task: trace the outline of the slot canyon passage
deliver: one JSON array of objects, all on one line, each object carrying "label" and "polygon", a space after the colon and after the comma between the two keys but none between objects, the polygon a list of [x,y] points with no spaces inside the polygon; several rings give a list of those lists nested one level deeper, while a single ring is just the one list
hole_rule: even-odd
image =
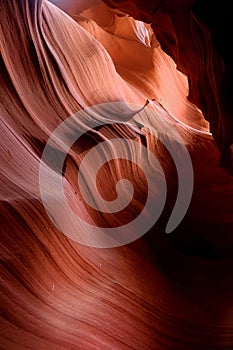
[{"label": "slot canyon passage", "polygon": [[[220,2],[185,0],[114,0],[0,0],[0,47],[1,51],[0,90],[0,182],[1,282],[0,349],[92,350],[178,350],[233,349],[233,139],[231,34],[233,14],[231,1]],[[63,185],[63,197],[74,216],[69,216],[61,205],[56,186],[58,177]],[[148,198],[164,205],[156,218],[147,209]],[[81,185],[78,179],[82,163],[94,148],[96,152],[87,163]],[[146,232],[137,231],[138,224],[127,226],[140,215],[145,222]],[[46,154],[45,147],[59,125],[67,127],[55,137]],[[82,197],[82,186],[97,205],[91,205]],[[106,239],[98,240],[98,228],[106,230]],[[170,233],[165,230],[172,218],[177,221]],[[111,211],[118,202],[125,203],[123,208]],[[108,244],[109,232],[113,232],[112,241]],[[71,219],[80,216],[82,224]],[[73,125],[65,123],[75,116]],[[120,185],[122,179],[128,180],[127,185]],[[95,173],[94,165],[102,161]],[[90,231],[93,226],[97,233],[92,235]]]}]

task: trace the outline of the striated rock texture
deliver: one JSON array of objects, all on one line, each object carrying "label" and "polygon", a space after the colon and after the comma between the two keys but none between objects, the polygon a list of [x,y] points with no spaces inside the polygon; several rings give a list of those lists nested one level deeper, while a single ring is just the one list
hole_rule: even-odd
[{"label": "striated rock texture", "polygon": [[[213,27],[214,20],[204,18],[210,2],[176,1],[96,1],[55,0],[51,2],[39,0],[5,0],[0,2],[0,66],[0,232],[1,282],[0,349],[19,349],[140,350],[233,349],[233,282],[232,278],[233,220],[233,187],[231,149],[232,141],[232,123],[230,91],[231,62]],[[117,227],[125,224],[139,214],[145,204],[147,195],[147,182],[143,170],[130,161],[115,159],[103,165],[97,176],[97,186],[103,198],[112,202],[116,197],[116,183],[126,177],[134,187],[134,197],[126,209],[117,214],[101,213],[87,205],[82,198],[76,179],[82,159],[96,145],[107,139],[113,159],[117,151],[111,142],[111,138],[126,138],[146,147],[149,155],[144,160],[146,166],[150,165],[149,151],[155,154],[165,173],[168,188],[165,208],[161,216],[147,234],[130,244],[118,248],[98,249],[82,245],[62,234],[50,220],[41,201],[39,178],[42,152],[49,137],[60,123],[85,108],[107,102],[122,102],[122,114],[111,116],[111,121],[104,115],[94,117],[105,121],[105,125],[87,132],[75,143],[67,156],[63,172],[64,191],[70,206],[88,222],[94,222],[97,227]],[[194,193],[187,213],[181,224],[169,235],[165,235],[165,227],[175,202],[178,189],[178,177],[172,157],[158,138],[159,133],[174,146],[178,143],[178,132],[191,155],[194,173]],[[149,109],[141,120],[129,107],[132,103]],[[122,147],[121,151],[131,155],[135,150]],[[52,161],[46,165],[56,171],[56,164]],[[220,155],[224,169],[219,166]],[[82,126],[81,120],[77,120],[78,127]]]},{"label": "striated rock texture", "polygon": [[221,163],[229,172],[233,173],[233,135],[232,133],[233,127],[232,112],[233,114],[231,81],[232,75],[231,61],[232,55],[228,43],[230,39],[232,29],[231,27],[233,12],[232,3],[225,1],[220,5],[214,4],[210,1],[188,0],[180,0],[174,1],[170,0],[158,1],[153,0],[144,2],[140,0],[131,1],[117,0],[115,1],[109,0],[104,1],[115,8],[122,10],[140,20],[151,23],[152,28],[161,45],[162,49],[172,57],[176,63],[179,70],[186,74],[189,80],[189,100],[196,104],[202,111],[205,117],[209,122],[211,131],[221,152]]}]

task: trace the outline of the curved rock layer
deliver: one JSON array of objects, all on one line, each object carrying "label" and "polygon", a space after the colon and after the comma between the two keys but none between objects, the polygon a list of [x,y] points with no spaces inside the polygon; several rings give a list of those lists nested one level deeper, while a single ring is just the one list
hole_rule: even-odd
[{"label": "curved rock layer", "polygon": [[[233,349],[233,283],[232,279],[233,219],[233,177],[219,166],[220,150],[224,167],[231,171],[230,148],[232,141],[232,122],[229,116],[230,109],[224,88],[227,72],[211,38],[209,30],[192,13],[192,1],[131,2],[56,0],[51,2],[38,0],[5,0],[0,3],[1,20],[0,33],[1,66],[0,113],[0,161],[1,303],[0,331],[1,335],[1,349],[120,349],[150,350],[185,349]],[[148,182],[144,172],[146,168],[153,169],[150,152],[156,156],[165,174],[167,185],[167,201],[161,216],[147,234],[130,244],[110,249],[96,249],[78,243],[61,233],[49,218],[41,200],[39,171],[41,166],[56,174],[58,164],[52,159],[40,162],[47,141],[58,125],[85,108],[109,102],[120,103],[121,108],[109,115],[108,110],[89,115],[89,120],[96,119],[102,125],[86,132],[72,147],[67,156],[62,170],[65,197],[71,208],[86,221],[100,227],[119,227],[138,216],[143,209],[148,195]],[[117,198],[116,184],[123,178],[129,179],[134,188],[133,198],[126,208],[115,214],[97,211],[84,201],[77,180],[79,169],[86,153],[105,140],[112,160],[104,163],[97,175],[96,183],[101,197],[110,202]],[[178,191],[179,169],[177,174],[174,161],[161,140],[175,148],[182,142],[190,153],[194,175],[194,190],[190,205],[182,223],[169,235],[165,235],[165,228],[175,203]],[[112,138],[130,140],[147,149],[146,155],[124,145],[116,149]],[[144,161],[145,169],[126,159],[116,159],[118,153]],[[82,120],[77,116],[77,130],[83,127]],[[161,187],[154,185],[155,196],[160,195]],[[134,105],[141,106],[141,113],[131,109]],[[64,153],[63,145],[57,148]],[[66,219],[61,209],[59,215]]]},{"label": "curved rock layer", "polygon": [[228,44],[231,39],[231,27],[233,10],[232,3],[225,1],[220,6],[209,1],[190,0],[186,1],[155,0],[144,2],[140,0],[131,1],[117,0],[115,1],[109,0],[104,1],[111,6],[130,14],[136,18],[150,23],[153,30],[161,45],[162,49],[172,57],[176,63],[178,68],[188,76],[189,82],[189,100],[196,104],[202,111],[206,119],[210,124],[210,129],[221,152],[221,165],[233,174],[233,146],[232,93],[231,83],[232,73],[231,63],[232,54]]}]

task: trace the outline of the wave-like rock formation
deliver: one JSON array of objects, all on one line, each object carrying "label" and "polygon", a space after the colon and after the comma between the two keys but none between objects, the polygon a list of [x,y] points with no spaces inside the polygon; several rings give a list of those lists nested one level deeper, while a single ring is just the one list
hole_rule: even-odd
[{"label": "wave-like rock formation", "polygon": [[[146,1],[146,3],[140,0],[130,1],[118,0],[114,1],[110,0],[106,0],[105,2],[130,14],[136,18],[150,23],[153,30],[161,45],[162,49],[172,57],[176,63],[179,70],[185,73],[189,80],[189,100],[196,104],[202,111],[206,119],[210,124],[210,130],[216,141],[221,153],[221,163],[228,171],[233,172],[233,144],[232,95],[231,80],[232,74],[231,61],[232,55],[228,44],[231,34],[231,26],[233,9],[231,3],[224,1],[221,6],[214,4],[210,1],[179,0],[177,1],[168,0],[162,1],[158,0]],[[206,21],[206,26],[201,20]]]},{"label": "wave-like rock formation", "polygon": [[[0,93],[0,182],[1,282],[0,349],[41,349],[108,350],[233,349],[233,291],[232,268],[233,232],[232,125],[229,87],[230,65],[226,50],[222,48],[210,20],[205,25],[205,8],[197,1],[148,1],[52,0],[5,0],[0,2],[0,48],[1,52]],[[79,239],[74,239],[71,233],[63,234],[55,222],[60,219],[71,232],[76,226],[59,205],[52,181],[47,188],[41,180],[41,169],[47,171],[49,181],[58,177],[59,165],[53,157],[53,146],[60,155],[66,151],[65,142],[80,129],[84,130],[67,154],[61,171],[65,197],[71,209],[87,223],[103,228],[124,227],[141,213],[151,193],[160,200],[163,195],[161,182],[153,181],[150,194],[149,180],[158,172],[159,179],[163,174],[167,185],[165,209],[146,234],[129,244],[107,248],[95,248],[96,244],[83,245],[79,240],[89,235],[87,226],[78,227]],[[192,198],[184,219],[172,233],[165,234],[167,222],[174,212],[180,188],[179,180],[189,175],[184,163],[182,147],[189,151],[194,178]],[[77,180],[82,163],[88,153],[105,142],[107,146],[100,158],[113,159],[104,162],[94,178],[94,164],[100,156],[94,155],[84,178],[90,196],[97,204],[97,208],[87,204]],[[130,192],[130,187],[115,186],[123,179],[128,179],[134,189],[133,196],[117,213],[108,212],[108,207],[117,199],[119,187],[123,192],[120,197],[123,202]],[[69,125],[61,139],[56,138],[49,153],[43,158],[45,146],[57,127],[76,114],[75,124]],[[45,197],[49,204],[54,203],[57,220],[51,220],[41,194],[47,191]],[[128,140],[116,147],[112,139]],[[107,210],[97,211],[103,198]],[[92,192],[91,184],[96,181],[98,193]],[[157,159],[161,167],[155,167],[153,156]],[[82,119],[82,112],[87,110],[87,119]],[[185,188],[187,194],[192,188]]]}]

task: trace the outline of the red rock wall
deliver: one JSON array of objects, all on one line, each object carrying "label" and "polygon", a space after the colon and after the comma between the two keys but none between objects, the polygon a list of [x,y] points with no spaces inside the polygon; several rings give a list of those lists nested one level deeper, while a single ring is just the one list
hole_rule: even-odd
[{"label": "red rock wall", "polygon": [[[232,123],[228,114],[230,110],[223,84],[227,77],[225,60],[206,25],[193,13],[191,1],[138,2],[60,1],[3,0],[0,4],[0,46],[1,54],[0,87],[0,230],[1,282],[0,349],[72,349],[76,350],[107,349],[163,350],[172,349],[231,349],[233,345],[232,277],[233,187],[232,176],[218,165],[221,151],[224,167],[231,171],[229,146],[232,142]],[[83,157],[101,141],[116,138],[126,138],[146,147],[145,168],[150,164],[149,150],[157,157],[165,173],[168,189],[165,209],[156,224],[144,235],[130,244],[110,249],[98,249],[79,244],[60,232],[49,218],[42,203],[39,185],[39,173],[42,153],[48,139],[57,126],[76,112],[93,105],[110,102],[134,103],[143,106],[149,99],[148,109],[156,118],[150,118],[149,111],[142,120],[128,112],[112,126],[105,120],[105,125],[87,133],[76,143],[67,157],[63,173],[65,195],[71,207],[97,226],[116,227],[124,224],[141,211],[147,196],[147,182],[142,170],[129,161],[116,160],[104,165],[98,175],[97,184],[102,196],[111,202],[116,196],[115,185],[124,176],[135,186],[134,198],[126,210],[117,215],[100,213],[76,198],[81,194],[76,180]],[[178,189],[178,176],[171,155],[157,138],[159,130],[174,148],[177,142],[176,135],[178,131],[191,157],[194,173],[194,190],[189,208],[181,224],[169,236],[164,231],[175,202]],[[113,155],[116,151],[109,141]],[[51,170],[57,165],[51,161]],[[122,148],[125,153],[134,151]]]}]

